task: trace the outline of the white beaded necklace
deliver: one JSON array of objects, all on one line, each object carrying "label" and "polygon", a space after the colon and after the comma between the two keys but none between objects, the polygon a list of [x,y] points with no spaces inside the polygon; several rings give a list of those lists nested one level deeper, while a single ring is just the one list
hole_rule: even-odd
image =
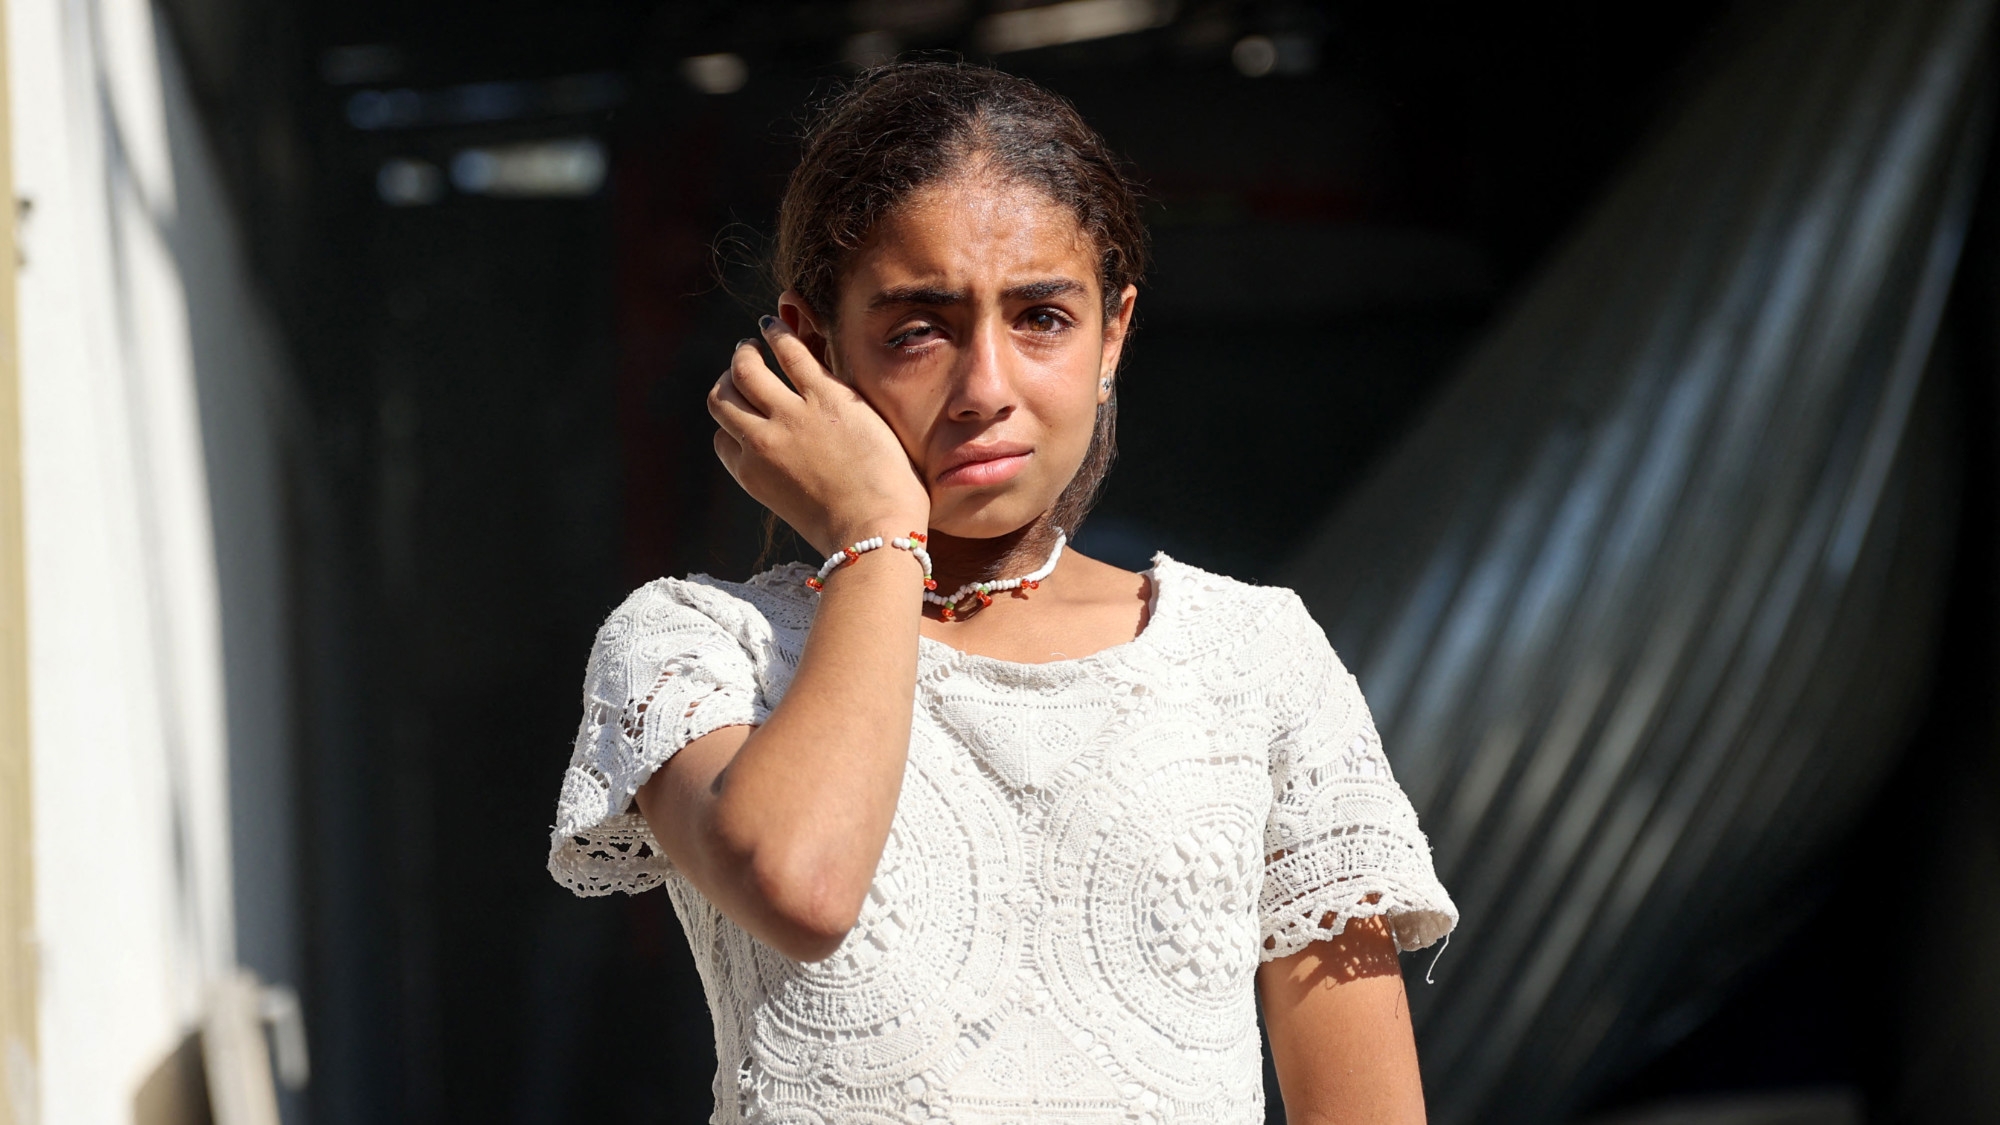
[{"label": "white beaded necklace", "polygon": [[[968,583],[949,595],[942,595],[928,589],[922,595],[926,602],[943,607],[942,618],[947,621],[957,620],[957,607],[971,597],[976,597],[982,607],[991,604],[993,592],[1003,592],[1019,588],[1034,589],[1053,572],[1065,547],[1066,537],[1062,529],[1057,529],[1055,544],[1045,564],[1033,572],[1020,577]],[[929,570],[928,559],[924,569]]]},{"label": "white beaded necklace", "polygon": [[1066,534],[1057,528],[1056,541],[1045,565],[1022,577],[967,583],[949,596],[937,594],[931,559],[926,549],[928,536],[914,531],[909,536],[886,539],[879,536],[861,540],[829,556],[815,574],[805,578],[805,585],[816,593],[823,591],[825,582],[834,570],[855,563],[862,554],[888,546],[909,551],[923,566],[923,600],[942,607],[943,621],[957,620],[957,610],[968,598],[976,597],[982,607],[992,604],[992,593],[1024,588],[1032,591],[1053,572],[1066,544]]}]

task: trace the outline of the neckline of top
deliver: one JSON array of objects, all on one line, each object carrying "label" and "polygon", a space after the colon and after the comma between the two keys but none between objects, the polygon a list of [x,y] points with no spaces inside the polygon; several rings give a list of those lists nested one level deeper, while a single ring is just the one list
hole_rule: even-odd
[{"label": "neckline of top", "polygon": [[1177,600],[1168,598],[1167,591],[1172,584],[1162,579],[1180,564],[1162,551],[1156,551],[1152,559],[1153,565],[1139,574],[1149,582],[1147,623],[1131,639],[1101,648],[1081,656],[1044,661],[1014,661],[965,651],[940,640],[919,634],[919,653],[928,652],[959,664],[974,664],[990,668],[1022,670],[1060,670],[1091,665],[1124,656],[1154,644],[1160,637],[1164,619]]}]

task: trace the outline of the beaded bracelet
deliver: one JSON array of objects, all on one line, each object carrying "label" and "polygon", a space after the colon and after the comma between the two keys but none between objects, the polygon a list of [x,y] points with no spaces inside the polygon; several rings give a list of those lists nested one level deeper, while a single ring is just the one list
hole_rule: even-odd
[{"label": "beaded bracelet", "polygon": [[890,541],[891,546],[909,551],[921,564],[923,571],[923,588],[927,591],[933,591],[938,587],[932,572],[932,562],[926,548],[927,542],[927,534],[913,531],[906,537],[900,537]]},{"label": "beaded bracelet", "polygon": [[923,583],[926,591],[935,591],[936,583],[933,577],[931,560],[924,546],[928,536],[918,532],[911,532],[909,536],[887,540],[879,536],[861,540],[828,557],[815,575],[806,579],[806,586],[815,591],[821,591],[828,576],[839,567],[852,564],[860,555],[887,545],[909,551],[923,566]]}]

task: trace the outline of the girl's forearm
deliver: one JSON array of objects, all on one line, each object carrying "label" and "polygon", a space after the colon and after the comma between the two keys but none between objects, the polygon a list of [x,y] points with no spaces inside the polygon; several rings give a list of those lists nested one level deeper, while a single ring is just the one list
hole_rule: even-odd
[{"label": "girl's forearm", "polygon": [[716,780],[707,822],[715,858],[749,891],[813,943],[831,950],[854,924],[881,856],[899,796],[909,743],[922,603],[917,562],[903,550],[872,551],[829,577],[792,683],[763,726],[752,732]]}]

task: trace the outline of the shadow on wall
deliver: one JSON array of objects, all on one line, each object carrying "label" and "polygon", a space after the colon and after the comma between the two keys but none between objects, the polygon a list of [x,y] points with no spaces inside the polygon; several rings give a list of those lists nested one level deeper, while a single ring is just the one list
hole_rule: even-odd
[{"label": "shadow on wall", "polygon": [[292,382],[279,334],[250,274],[236,223],[171,37],[162,28],[154,35],[176,207],[158,219],[159,233],[186,293],[188,363],[193,379],[211,521],[220,624],[229,788],[229,830],[236,960],[270,981],[298,981],[301,970],[293,736],[291,592],[288,588],[288,448],[300,439],[301,415],[290,398]]},{"label": "shadow on wall", "polygon": [[135,1125],[210,1125],[214,1118],[209,1109],[209,1094],[202,1066],[201,1036],[191,1032],[141,1083],[133,1099],[132,1118]]}]

